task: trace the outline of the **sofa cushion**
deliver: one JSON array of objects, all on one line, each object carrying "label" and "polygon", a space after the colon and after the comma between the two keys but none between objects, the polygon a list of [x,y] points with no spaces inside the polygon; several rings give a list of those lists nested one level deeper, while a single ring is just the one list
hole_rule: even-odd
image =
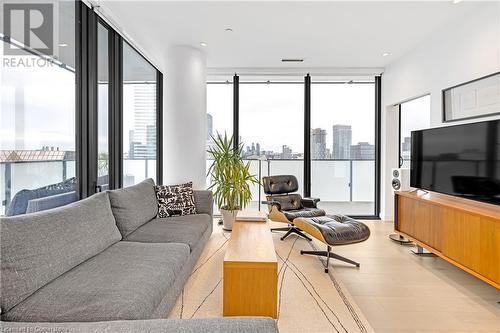
[{"label": "sofa cushion", "polygon": [[188,183],[176,185],[165,185],[155,186],[155,190],[158,203],[158,218],[196,214],[196,209],[192,182],[188,182]]},{"label": "sofa cushion", "polygon": [[189,254],[189,247],[185,244],[166,244],[129,242],[123,241],[117,243],[48,284],[4,315],[2,319],[12,321],[44,322],[89,321],[131,319],[149,319],[187,261]]},{"label": "sofa cushion", "polygon": [[118,228],[123,236],[125,236],[129,234],[145,223],[156,217],[158,210],[157,202],[154,187],[154,181],[151,179],[147,179],[135,185],[120,189],[108,191],[111,204],[112,212],[115,217]]},{"label": "sofa cushion", "polygon": [[207,214],[211,216],[213,216],[213,210],[214,204],[213,195],[211,191],[207,190],[194,190],[194,196],[196,208],[196,212],[199,214]]},{"label": "sofa cushion", "polygon": [[132,333],[138,332],[189,333],[196,333],[200,332],[209,333],[278,333],[277,325],[275,321],[268,317],[225,317],[221,318],[185,319],[166,319],[144,320],[77,323],[28,323],[6,322],[3,323],[6,332],[53,332],[88,333],[109,332]]},{"label": "sofa cushion", "polygon": [[20,302],[48,283],[79,264],[101,252],[122,238],[117,228],[111,211],[108,197],[106,193],[100,193],[83,200],[61,207],[31,214],[2,218],[0,223],[1,259],[1,306],[2,312],[6,312]]},{"label": "sofa cushion", "polygon": [[191,250],[198,244],[200,239],[209,226],[213,223],[212,218],[206,214],[196,214],[190,215],[167,218],[157,218],[137,229],[136,231],[125,237],[125,240],[130,241],[142,242],[165,243],[183,243],[188,244]]}]

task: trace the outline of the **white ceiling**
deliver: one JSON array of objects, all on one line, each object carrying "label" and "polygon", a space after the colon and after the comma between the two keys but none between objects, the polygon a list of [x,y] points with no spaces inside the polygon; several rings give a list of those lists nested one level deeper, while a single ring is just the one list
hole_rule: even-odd
[{"label": "white ceiling", "polygon": [[[335,68],[344,67],[354,68],[383,67],[411,50],[434,33],[442,29],[453,29],[454,24],[459,24],[461,17],[469,14],[474,7],[486,5],[484,3],[463,1],[457,4],[447,1],[393,2],[283,1],[273,2],[251,1],[247,2],[235,1],[203,1],[199,2],[183,1],[100,1],[103,10],[162,68],[169,46],[175,44],[189,45],[206,51],[208,68],[307,67]],[[301,64],[282,63],[280,58],[306,58]],[[383,52],[390,52],[390,56],[382,57]],[[207,47],[200,46],[200,42],[207,42]],[[232,28],[233,32],[226,32],[224,28]]]}]

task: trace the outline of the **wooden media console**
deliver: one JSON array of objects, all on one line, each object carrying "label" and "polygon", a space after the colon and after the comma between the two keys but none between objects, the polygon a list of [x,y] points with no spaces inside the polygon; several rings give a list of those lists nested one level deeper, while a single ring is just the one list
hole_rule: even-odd
[{"label": "wooden media console", "polygon": [[432,192],[427,193],[411,192],[396,192],[395,199],[395,231],[435,254],[484,281],[500,289],[500,206]]}]

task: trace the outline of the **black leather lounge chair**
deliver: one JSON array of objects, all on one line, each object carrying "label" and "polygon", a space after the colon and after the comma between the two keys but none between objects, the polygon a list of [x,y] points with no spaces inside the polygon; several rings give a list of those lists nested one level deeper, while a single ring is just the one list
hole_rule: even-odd
[{"label": "black leather lounge chair", "polygon": [[298,228],[293,223],[294,219],[299,218],[308,218],[324,216],[326,215],[325,211],[317,207],[318,198],[302,198],[300,194],[295,193],[298,189],[298,182],[296,177],[292,175],[278,175],[274,176],[263,177],[263,186],[267,201],[263,201],[263,204],[267,204],[269,208],[269,219],[273,221],[280,222],[288,224],[288,227],[270,229],[273,231],[286,231],[286,234],[280,239],[283,240],[293,232],[310,241],[312,239],[306,235]]}]

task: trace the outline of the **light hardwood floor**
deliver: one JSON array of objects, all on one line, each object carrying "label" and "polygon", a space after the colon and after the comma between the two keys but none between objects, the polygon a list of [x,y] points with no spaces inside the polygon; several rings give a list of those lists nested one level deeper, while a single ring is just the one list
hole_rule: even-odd
[{"label": "light hardwood floor", "polygon": [[[334,252],[360,262],[362,267],[356,268],[333,260],[332,267],[339,280],[344,284],[376,332],[500,332],[500,291],[456,267],[437,257],[419,257],[411,252],[412,247],[398,244],[388,239],[388,235],[393,232],[392,222],[364,221],[371,229],[371,237],[363,243],[332,248]],[[322,268],[318,264],[318,272],[322,272]]]}]

